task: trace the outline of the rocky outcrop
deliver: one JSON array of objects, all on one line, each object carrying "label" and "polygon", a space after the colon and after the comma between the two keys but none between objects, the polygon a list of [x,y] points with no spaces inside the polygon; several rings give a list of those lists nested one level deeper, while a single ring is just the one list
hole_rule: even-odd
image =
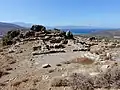
[{"label": "rocky outcrop", "polygon": [[45,32],[46,30],[47,29],[43,26],[41,25],[33,25],[31,28],[32,31],[39,32]]}]

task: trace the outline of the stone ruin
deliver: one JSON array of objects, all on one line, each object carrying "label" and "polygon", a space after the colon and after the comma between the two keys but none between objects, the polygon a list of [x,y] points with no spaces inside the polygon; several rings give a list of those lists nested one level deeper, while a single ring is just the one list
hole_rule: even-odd
[{"label": "stone ruin", "polygon": [[[41,25],[33,25],[30,29],[24,30],[12,30],[7,33],[2,40],[3,40],[3,45],[14,45],[19,42],[19,43],[22,42],[35,41],[39,41],[39,43],[34,45],[33,47],[33,51],[35,52],[37,51],[41,51],[41,53],[47,53],[62,52],[66,52],[62,49],[65,48],[65,44],[69,43],[68,42],[68,39],[66,38],[73,39],[73,37],[67,36],[66,37],[66,32],[59,30],[60,29],[47,30],[46,27],[45,27]],[[71,32],[70,34],[72,34]]]},{"label": "stone ruin", "polygon": [[3,39],[3,45],[15,45],[19,43],[21,43],[33,41],[37,42],[39,43],[34,43],[33,47],[33,51],[32,54],[35,55],[45,54],[61,52],[63,53],[67,51],[67,52],[70,51],[74,52],[81,51],[91,51],[91,47],[98,44],[98,42],[93,42],[97,39],[94,37],[88,38],[88,40],[80,39],[75,38],[71,32],[69,31],[65,32],[65,31],[58,30],[60,29],[47,30],[46,27],[45,27],[41,25],[34,25],[29,29],[19,30],[15,30],[9,31]]}]

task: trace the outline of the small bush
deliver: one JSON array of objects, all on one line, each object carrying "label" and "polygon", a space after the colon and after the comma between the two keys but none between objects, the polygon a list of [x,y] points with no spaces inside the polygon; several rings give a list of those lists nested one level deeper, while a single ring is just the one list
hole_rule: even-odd
[{"label": "small bush", "polygon": [[68,80],[63,77],[55,77],[57,78],[53,78],[50,85],[53,87],[58,87],[65,86],[63,87],[68,86],[69,86],[69,80]]},{"label": "small bush", "polygon": [[20,33],[20,31],[18,30],[10,30],[12,31],[8,31],[7,35],[10,39],[14,39],[13,38],[18,36]]},{"label": "small bush", "polygon": [[92,79],[89,75],[85,74],[87,75],[83,75],[82,73],[74,73],[69,77],[71,78],[70,82],[71,80],[70,86],[71,86],[73,90],[94,90],[94,84]]},{"label": "small bush", "polygon": [[3,45],[12,45],[13,43],[13,38],[17,37],[20,33],[20,31],[18,30],[10,30],[12,31],[8,31],[6,35],[3,37],[2,42]]},{"label": "small bush", "polygon": [[2,39],[2,44],[3,46],[8,45],[12,45],[13,42],[11,40],[8,36],[4,36]]},{"label": "small bush", "polygon": [[46,27],[45,27],[41,25],[33,25],[31,28],[31,30],[38,32],[41,31],[46,31]]}]

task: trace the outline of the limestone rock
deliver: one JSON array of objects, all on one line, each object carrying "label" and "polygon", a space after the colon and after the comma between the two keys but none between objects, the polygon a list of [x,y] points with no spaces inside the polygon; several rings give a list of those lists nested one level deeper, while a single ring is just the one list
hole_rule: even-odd
[{"label": "limestone rock", "polygon": [[88,74],[92,75],[90,76],[96,76],[100,74],[99,72],[93,72]]},{"label": "limestone rock", "polygon": [[12,53],[14,53],[16,51],[12,49],[8,49],[10,50],[7,52]]},{"label": "limestone rock", "polygon": [[101,68],[101,69],[104,73],[109,67],[109,65],[103,65]]},{"label": "limestone rock", "polygon": [[47,68],[52,66],[49,64],[45,64],[41,66],[43,67],[41,68]]}]

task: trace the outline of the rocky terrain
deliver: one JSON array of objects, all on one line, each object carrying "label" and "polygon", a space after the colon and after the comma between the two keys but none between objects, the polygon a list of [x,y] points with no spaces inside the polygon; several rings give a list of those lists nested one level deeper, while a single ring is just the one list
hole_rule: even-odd
[{"label": "rocky terrain", "polygon": [[52,30],[46,30],[45,26],[37,25],[33,25],[31,29],[27,31],[17,30],[13,31],[9,31],[6,36],[4,36],[2,43],[3,45],[0,49],[0,90],[109,90],[116,90],[120,89],[120,66],[119,62],[120,54],[120,41],[118,40],[112,39],[100,39],[96,37],[87,37],[73,36],[71,32],[64,32],[60,30],[56,29]]}]

